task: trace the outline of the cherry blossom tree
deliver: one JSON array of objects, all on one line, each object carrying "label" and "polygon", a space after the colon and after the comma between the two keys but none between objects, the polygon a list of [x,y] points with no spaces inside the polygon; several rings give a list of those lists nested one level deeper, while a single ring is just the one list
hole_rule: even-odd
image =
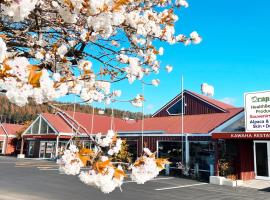
[{"label": "cherry blossom tree", "polygon": [[[181,43],[185,45],[200,43],[201,38],[195,30],[188,36],[175,33],[175,23],[178,19],[175,10],[184,7],[188,7],[188,3],[184,0],[177,0],[173,2],[169,0],[37,0],[0,0],[1,21],[0,26],[0,90],[6,95],[9,100],[19,106],[25,106],[30,99],[39,104],[48,102],[70,94],[76,95],[85,103],[100,102],[110,103],[121,95],[121,90],[111,90],[111,84],[127,79],[130,84],[137,80],[143,81],[143,77],[156,74],[162,69],[172,72],[172,66],[161,66],[158,58],[163,55],[164,47],[156,47],[153,42],[158,41],[171,44]],[[121,145],[121,140],[116,138],[114,131],[109,130],[106,137],[97,136],[96,138],[91,138],[96,145],[95,149],[90,152],[71,144],[59,161],[61,170],[68,174],[79,174],[80,179],[85,183],[100,188],[103,192],[108,193],[121,186],[125,175],[120,164],[111,163],[110,157],[118,153]],[[132,179],[139,183],[143,183],[148,180],[155,177],[168,161],[158,159],[146,148],[144,153],[130,168],[132,172]],[[128,101],[135,106],[143,106],[144,96],[139,93],[135,98]],[[84,164],[81,159],[85,156],[90,159],[90,171],[81,172],[80,168]],[[160,81],[154,78],[150,84],[158,86]]]}]

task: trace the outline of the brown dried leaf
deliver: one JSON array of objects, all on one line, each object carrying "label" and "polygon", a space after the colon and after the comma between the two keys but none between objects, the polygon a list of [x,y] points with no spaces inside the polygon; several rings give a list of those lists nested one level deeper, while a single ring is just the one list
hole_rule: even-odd
[{"label": "brown dried leaf", "polygon": [[165,164],[169,164],[172,163],[167,160],[169,159],[161,158],[157,158],[156,161],[157,167],[161,169],[164,169],[165,165]]},{"label": "brown dried leaf", "polygon": [[127,176],[123,170],[116,168],[114,174],[114,178],[115,178],[119,180],[120,180],[120,179],[122,176],[125,177]]},{"label": "brown dried leaf", "polygon": [[109,166],[113,166],[112,165],[110,160],[107,160],[103,162],[102,161],[98,161],[95,165],[96,169],[98,172],[99,173],[104,173],[104,169]]},{"label": "brown dried leaf", "polygon": [[139,158],[135,161],[134,166],[137,167],[142,165],[146,163],[145,162],[143,158],[141,158],[143,157]]},{"label": "brown dried leaf", "polygon": [[28,79],[28,83],[32,85],[34,87],[39,87],[40,85],[40,78],[42,74],[42,71],[37,71],[40,70],[38,66],[31,66],[30,69],[30,71]]},{"label": "brown dried leaf", "polygon": [[83,148],[81,149],[80,149],[79,153],[79,157],[82,162],[84,165],[85,166],[86,166],[88,161],[91,161],[91,157],[93,157],[94,153],[91,149]]}]

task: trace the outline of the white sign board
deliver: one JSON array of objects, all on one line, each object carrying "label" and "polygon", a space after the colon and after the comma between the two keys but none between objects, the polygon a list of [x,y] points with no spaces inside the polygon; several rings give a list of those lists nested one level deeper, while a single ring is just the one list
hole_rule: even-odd
[{"label": "white sign board", "polygon": [[261,92],[257,92],[245,93],[245,120],[246,132],[270,132],[270,91],[263,91]]}]

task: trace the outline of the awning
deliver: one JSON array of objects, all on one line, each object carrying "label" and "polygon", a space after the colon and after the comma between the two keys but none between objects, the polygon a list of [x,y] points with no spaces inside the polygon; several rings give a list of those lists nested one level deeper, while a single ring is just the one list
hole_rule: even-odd
[{"label": "awning", "polygon": [[224,132],[220,133],[213,133],[212,135],[212,139],[270,139],[270,132]]}]

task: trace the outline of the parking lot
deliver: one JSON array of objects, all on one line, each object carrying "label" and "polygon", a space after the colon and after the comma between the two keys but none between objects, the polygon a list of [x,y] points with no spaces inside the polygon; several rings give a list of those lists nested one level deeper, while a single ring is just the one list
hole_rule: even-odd
[{"label": "parking lot", "polygon": [[234,188],[223,186],[218,186],[196,181],[174,177],[159,177],[154,180],[150,181],[143,185],[138,185],[130,181],[125,182],[122,187],[123,191],[122,192],[118,189],[109,194],[104,194],[92,187],[87,186],[80,182],[76,176],[69,176],[59,173],[55,162],[42,160],[30,160],[26,159],[20,160],[13,158],[0,157],[0,200],[83,200],[87,199],[96,200],[128,200],[126,199],[135,200],[141,200],[145,199],[150,200],[176,199],[191,200],[198,199],[202,200],[217,199],[225,200],[226,199],[270,199],[270,193],[253,189],[241,188]]}]

